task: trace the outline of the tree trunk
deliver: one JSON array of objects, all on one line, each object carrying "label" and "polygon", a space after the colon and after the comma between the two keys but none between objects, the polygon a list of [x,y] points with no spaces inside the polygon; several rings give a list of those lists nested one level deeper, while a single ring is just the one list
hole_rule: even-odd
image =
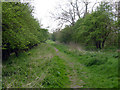
[{"label": "tree trunk", "polygon": [[97,50],[99,47],[98,46],[98,42],[96,42],[96,46]]},{"label": "tree trunk", "polygon": [[102,43],[102,48],[104,48],[104,44],[106,39],[104,39]]},{"label": "tree trunk", "polygon": [[101,49],[101,41],[99,41],[99,49]]},{"label": "tree trunk", "polygon": [[78,4],[78,0],[76,0],[76,8],[77,14],[80,20],[80,14]]},{"label": "tree trunk", "polygon": [[16,57],[18,57],[18,49],[16,49],[15,52]]},{"label": "tree trunk", "polygon": [[10,55],[10,50],[6,49],[8,50],[2,50],[2,60],[6,60]]},{"label": "tree trunk", "polygon": [[97,49],[101,49],[101,41],[97,41],[96,43],[96,47]]}]

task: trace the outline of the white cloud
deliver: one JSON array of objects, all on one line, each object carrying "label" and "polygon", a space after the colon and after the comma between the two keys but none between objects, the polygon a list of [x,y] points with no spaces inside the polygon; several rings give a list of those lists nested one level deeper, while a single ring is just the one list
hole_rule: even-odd
[{"label": "white cloud", "polygon": [[[50,29],[49,27],[49,32],[52,32],[52,28],[53,29],[57,28],[57,25],[55,21],[50,18],[50,13],[48,12],[57,12],[55,11],[54,11],[56,7],[57,7],[59,3],[63,3],[62,4],[66,3],[67,0],[32,0],[31,5],[34,6],[34,12],[36,13],[33,14],[35,17],[36,18],[40,21],[42,22],[40,23],[42,23],[44,28],[48,27],[49,25]],[[98,1],[97,2],[103,1],[107,1],[105,0],[87,0],[91,2],[91,5],[90,3],[88,8],[91,8],[94,3],[94,2]],[[115,0],[113,1],[117,1],[119,0]],[[110,1],[110,0],[106,0],[108,1]]]},{"label": "white cloud", "polygon": [[53,27],[52,24],[54,25],[54,22],[51,22],[50,17],[50,13],[48,12],[53,11],[54,11],[54,9],[59,1],[60,0],[33,0],[35,1],[31,2],[31,5],[34,6],[34,14],[32,15],[36,16],[34,17],[41,21],[41,23],[42,23],[44,28],[49,27],[47,26],[51,26],[51,29]]}]

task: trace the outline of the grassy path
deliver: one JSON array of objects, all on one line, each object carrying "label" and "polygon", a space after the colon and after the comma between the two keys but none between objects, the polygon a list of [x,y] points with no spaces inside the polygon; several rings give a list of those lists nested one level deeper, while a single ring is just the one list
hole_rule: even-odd
[{"label": "grassy path", "polygon": [[52,43],[53,42],[47,42],[47,43],[39,45],[39,46],[32,49],[27,52],[22,53],[18,56],[20,57],[15,57],[13,54],[7,61],[3,62],[3,87],[11,88],[9,87],[16,88],[22,87],[29,88],[78,88],[117,88],[118,83],[117,80],[117,74],[118,76],[117,69],[117,57],[116,59],[117,54],[115,53],[109,54],[111,53],[105,53],[91,52],[75,50],[65,45]]},{"label": "grassy path", "polygon": [[[72,61],[76,59],[74,58],[69,58],[69,56],[64,53],[62,53],[57,49],[55,47],[55,50],[59,57],[60,57],[65,60],[66,64],[68,68],[67,67],[67,72],[70,74],[68,76],[71,83],[70,84],[68,87],[69,88],[79,88],[84,87],[82,86],[84,85],[79,82],[78,84],[78,81],[83,81],[81,80],[79,80],[77,74],[77,72],[75,68],[75,63]],[[80,66],[81,68],[81,65]]]}]

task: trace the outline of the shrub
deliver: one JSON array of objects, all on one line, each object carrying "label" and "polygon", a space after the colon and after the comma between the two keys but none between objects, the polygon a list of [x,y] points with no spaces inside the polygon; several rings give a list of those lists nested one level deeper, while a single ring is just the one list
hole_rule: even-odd
[{"label": "shrub", "polygon": [[92,57],[88,58],[85,62],[85,66],[100,65],[103,64],[107,62],[107,58],[103,58],[95,57]]}]

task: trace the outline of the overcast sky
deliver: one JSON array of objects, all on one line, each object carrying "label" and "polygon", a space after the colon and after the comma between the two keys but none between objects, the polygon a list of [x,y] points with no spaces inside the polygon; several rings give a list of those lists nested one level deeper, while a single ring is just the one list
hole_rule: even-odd
[{"label": "overcast sky", "polygon": [[50,26],[49,31],[52,32],[52,28],[55,28],[56,26],[55,27],[56,23],[54,23],[54,22],[50,17],[50,12],[53,12],[55,7],[56,7],[60,0],[35,0],[31,2],[31,5],[34,6],[34,13],[33,14],[35,17],[36,18],[40,21],[44,28],[47,28],[49,25],[49,28]]},{"label": "overcast sky", "polygon": [[[54,8],[58,7],[58,4],[62,4],[60,5],[64,4],[63,5],[68,1],[66,0],[32,0],[32,2],[30,2],[33,7],[34,5],[34,14],[33,14],[35,18],[37,18],[41,23],[41,25],[42,23],[44,28],[48,28],[49,32],[53,32],[53,30],[57,28],[57,22],[54,21],[50,16],[51,16],[50,12],[54,13],[54,11],[55,13],[57,9]],[[90,6],[88,7],[91,7],[94,3],[94,2],[98,1],[99,2],[102,0],[88,0],[92,3],[88,5]],[[109,0],[104,0],[107,1],[111,1]],[[113,0],[115,1],[117,1],[117,0]],[[114,1],[112,0],[110,0],[112,1]],[[81,7],[82,9],[82,6]]]}]

